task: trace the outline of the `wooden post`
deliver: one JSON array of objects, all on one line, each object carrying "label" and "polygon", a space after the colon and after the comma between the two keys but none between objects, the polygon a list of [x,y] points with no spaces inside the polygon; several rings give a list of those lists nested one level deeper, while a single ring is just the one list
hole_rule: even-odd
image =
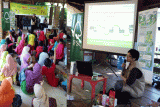
[{"label": "wooden post", "polygon": [[58,6],[58,2],[56,7],[55,5],[54,16],[54,20],[53,22],[54,24],[53,23],[54,27],[58,28],[59,24],[59,18],[60,6]]},{"label": "wooden post", "polygon": [[63,8],[62,7],[61,12],[60,25],[60,29],[63,29],[65,27],[64,24],[64,16],[65,10],[64,6],[65,4],[65,0],[63,0],[63,4],[62,2]]},{"label": "wooden post", "polygon": [[51,4],[50,11],[49,24],[50,25],[52,25],[52,21],[53,11],[53,4]]},{"label": "wooden post", "polygon": [[[0,20],[0,40],[1,40],[3,35],[1,34],[3,34],[2,29],[2,20]],[[2,0],[0,0],[0,19],[2,19]]]}]

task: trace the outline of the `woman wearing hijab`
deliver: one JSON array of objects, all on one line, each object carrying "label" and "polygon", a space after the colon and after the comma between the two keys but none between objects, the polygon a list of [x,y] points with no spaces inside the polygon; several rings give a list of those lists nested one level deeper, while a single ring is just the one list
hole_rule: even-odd
[{"label": "woman wearing hijab", "polygon": [[23,57],[25,54],[29,54],[30,47],[26,46],[23,48],[23,50],[20,57],[21,64],[23,61]]},{"label": "woman wearing hijab", "polygon": [[33,88],[35,83],[40,84],[40,81],[42,81],[42,75],[40,71],[41,71],[41,65],[37,63],[36,63],[33,68],[33,71],[29,70],[27,70],[25,71],[26,79],[26,89],[28,93],[33,93]]},{"label": "woman wearing hijab", "polygon": [[1,84],[0,87],[0,107],[12,107],[13,99],[15,95],[15,93],[13,89],[11,89],[12,83],[12,82],[11,78],[7,79],[4,79]]},{"label": "woman wearing hijab", "polygon": [[16,78],[17,66],[16,62],[15,62],[10,54],[9,53],[6,57],[6,63],[2,69],[1,71],[5,77],[5,78],[10,77],[12,77],[14,82],[16,81]]},{"label": "woman wearing hijab", "polygon": [[43,53],[42,51],[39,55],[39,59],[38,62],[42,67],[44,64],[44,60],[47,58],[49,58],[49,56],[47,52],[47,48],[45,47],[43,47]]},{"label": "woman wearing hijab", "polygon": [[8,45],[4,44],[2,46],[1,44],[0,53],[0,59],[2,54],[2,53],[7,50],[7,46]]},{"label": "woman wearing hijab", "polygon": [[43,87],[39,84],[35,84],[34,87],[34,91],[36,99],[35,97],[32,101],[32,107],[57,107],[57,104],[55,99],[50,97],[50,98],[46,95]]},{"label": "woman wearing hijab", "polygon": [[24,35],[25,36],[23,33],[22,38],[22,39],[17,47],[16,47],[15,51],[19,56],[21,54],[23,49],[25,45]]},{"label": "woman wearing hijab", "polygon": [[2,54],[0,61],[0,68],[2,69],[4,66],[6,62],[6,56],[8,55],[8,51],[4,51]]},{"label": "woman wearing hijab", "polygon": [[2,39],[0,45],[0,49],[2,45],[6,43],[6,40],[4,39]]}]

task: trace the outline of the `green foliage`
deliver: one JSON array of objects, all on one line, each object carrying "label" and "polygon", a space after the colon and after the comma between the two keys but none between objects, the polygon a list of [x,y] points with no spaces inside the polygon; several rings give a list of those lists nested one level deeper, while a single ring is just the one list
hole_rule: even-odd
[{"label": "green foliage", "polygon": [[[64,20],[67,20],[67,9],[65,7],[64,14]],[[62,8],[59,14],[59,18],[61,19],[62,15]]]}]

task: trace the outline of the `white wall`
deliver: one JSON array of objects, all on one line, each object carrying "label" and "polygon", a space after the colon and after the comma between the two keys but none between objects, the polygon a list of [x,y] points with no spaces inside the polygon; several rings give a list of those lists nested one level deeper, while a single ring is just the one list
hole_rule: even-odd
[{"label": "white wall", "polygon": [[74,7],[69,5],[68,3],[67,6],[67,26],[71,26],[72,22],[72,15],[76,13],[82,13],[82,12]]}]

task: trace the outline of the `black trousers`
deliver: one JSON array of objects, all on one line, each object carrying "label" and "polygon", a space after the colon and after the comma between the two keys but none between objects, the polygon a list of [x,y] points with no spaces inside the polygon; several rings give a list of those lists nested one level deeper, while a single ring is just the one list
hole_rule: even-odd
[{"label": "black trousers", "polygon": [[129,92],[124,91],[126,92],[123,91],[122,93],[123,84],[123,80],[120,80],[116,82],[115,87],[115,93],[116,93],[115,97],[117,98],[118,102],[116,103],[121,104],[126,104],[130,101],[128,100],[132,98],[132,97]]},{"label": "black trousers", "polygon": [[35,29],[35,25],[31,25],[31,33],[33,33]]}]

